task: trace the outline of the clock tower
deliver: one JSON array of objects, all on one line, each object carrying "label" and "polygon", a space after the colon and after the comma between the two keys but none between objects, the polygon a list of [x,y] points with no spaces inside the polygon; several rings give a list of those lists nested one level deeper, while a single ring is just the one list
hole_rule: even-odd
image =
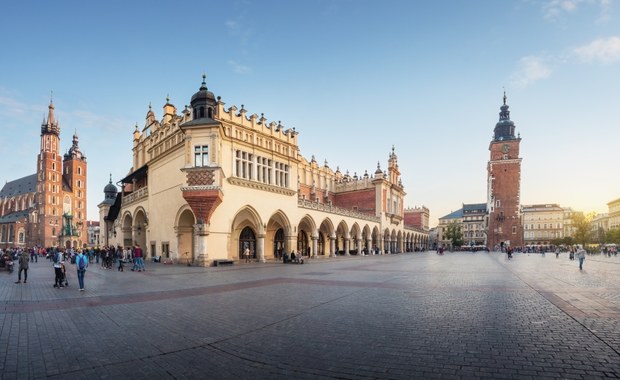
[{"label": "clock tower", "polygon": [[494,136],[489,146],[490,158],[487,167],[488,176],[487,189],[487,208],[489,216],[487,235],[487,246],[492,250],[497,247],[502,248],[509,246],[515,247],[523,245],[523,230],[520,215],[520,189],[521,159],[519,153],[521,139],[519,135],[515,137],[515,124],[510,119],[509,107],[506,103],[507,98],[504,91],[503,104],[500,108],[499,120],[494,129]]}]

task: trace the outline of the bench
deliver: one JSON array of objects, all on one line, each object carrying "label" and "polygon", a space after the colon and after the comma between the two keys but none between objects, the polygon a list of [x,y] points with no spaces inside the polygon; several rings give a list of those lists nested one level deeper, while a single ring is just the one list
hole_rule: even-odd
[{"label": "bench", "polygon": [[234,261],[233,260],[223,259],[217,259],[219,260],[214,260],[213,264],[217,267],[227,265],[233,265],[234,263]]}]

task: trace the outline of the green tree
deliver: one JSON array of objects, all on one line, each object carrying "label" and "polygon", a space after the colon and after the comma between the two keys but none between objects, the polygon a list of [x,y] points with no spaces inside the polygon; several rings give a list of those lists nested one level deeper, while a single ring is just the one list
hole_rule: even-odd
[{"label": "green tree", "polygon": [[592,213],[587,215],[580,213],[575,213],[572,217],[572,225],[574,229],[574,239],[576,243],[581,244],[585,248],[587,244],[591,241],[592,236],[590,223],[594,216]]},{"label": "green tree", "polygon": [[605,243],[614,243],[619,244],[620,242],[620,228],[614,228],[606,232],[605,237]]},{"label": "green tree", "polygon": [[447,225],[446,236],[445,234],[446,239],[450,240],[453,247],[461,246],[463,243],[463,236],[460,225],[457,221],[452,221]]}]

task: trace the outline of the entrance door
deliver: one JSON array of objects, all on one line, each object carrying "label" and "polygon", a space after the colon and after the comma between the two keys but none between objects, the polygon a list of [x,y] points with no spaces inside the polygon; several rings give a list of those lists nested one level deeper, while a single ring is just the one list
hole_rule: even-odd
[{"label": "entrance door", "polygon": [[256,259],[256,239],[254,231],[249,227],[245,227],[242,231],[239,238],[238,257],[240,260],[243,256],[243,253],[246,248],[250,248],[250,257]]}]

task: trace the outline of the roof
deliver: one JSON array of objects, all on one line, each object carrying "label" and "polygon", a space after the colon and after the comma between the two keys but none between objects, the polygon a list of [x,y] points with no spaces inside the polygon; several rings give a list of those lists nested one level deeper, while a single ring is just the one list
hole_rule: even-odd
[{"label": "roof", "polygon": [[462,218],[463,216],[463,210],[462,208],[458,210],[451,213],[440,218],[438,219],[453,219]]},{"label": "roof", "polygon": [[6,183],[0,192],[0,197],[6,197],[6,198],[29,193],[32,193],[36,191],[36,173],[31,175],[15,180]]},{"label": "roof", "polygon": [[202,117],[204,118],[194,119],[192,120],[187,122],[180,125],[180,128],[194,127],[199,126],[207,126],[220,125],[220,122],[219,122],[207,117]]},{"label": "roof", "polygon": [[139,168],[128,175],[119,182],[124,183],[132,183],[133,178],[140,178],[144,176],[145,176],[148,171],[148,164],[145,164]]},{"label": "roof", "polygon": [[487,207],[487,204],[485,203],[480,203],[476,204],[463,204],[463,211],[483,210],[486,211]]},{"label": "roof", "polygon": [[23,211],[19,211],[8,214],[2,217],[0,217],[0,224],[7,223],[13,223],[19,220],[28,218],[29,210],[21,210]]}]

